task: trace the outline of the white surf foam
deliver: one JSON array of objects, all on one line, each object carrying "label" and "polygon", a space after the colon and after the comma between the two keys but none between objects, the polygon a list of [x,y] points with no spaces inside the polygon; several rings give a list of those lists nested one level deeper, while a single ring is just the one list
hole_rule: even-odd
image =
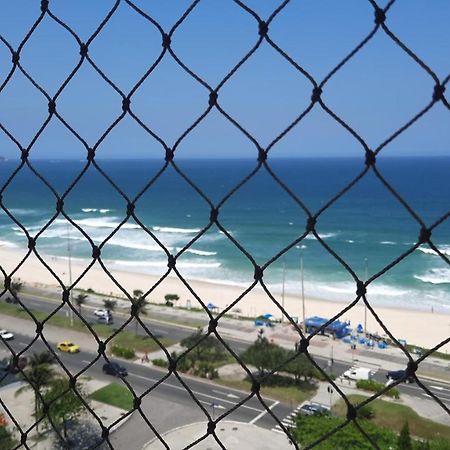
[{"label": "white surf foam", "polygon": [[[335,233],[332,232],[328,233],[318,233],[319,237],[322,239],[328,239],[337,236],[338,233]],[[308,234],[305,238],[305,239],[312,240],[316,240],[316,237],[312,234]]]},{"label": "white surf foam", "polygon": [[380,243],[383,245],[396,245],[396,242],[390,241],[381,241]]},{"label": "white surf foam", "polygon": [[86,213],[92,212],[96,212],[98,210],[95,208],[82,208],[82,211]]},{"label": "white surf foam", "polygon": [[201,231],[200,229],[187,229],[183,228],[165,227],[155,226],[151,228],[153,229],[151,230],[163,233],[169,233],[186,234],[190,234],[197,233]]},{"label": "white surf foam", "polygon": [[[214,256],[218,253],[216,252],[206,251],[189,248],[189,249],[186,250],[185,253],[189,253],[201,256]],[[178,252],[183,248],[181,247],[177,247],[176,250]]]},{"label": "white surf foam", "polygon": [[[134,267],[163,267],[167,268],[167,261],[133,261],[119,260],[115,260],[111,262],[117,266]],[[176,266],[180,268],[198,269],[213,268],[217,268],[221,266],[221,263],[217,262],[212,263],[197,263],[191,262],[177,261]]]},{"label": "white surf foam", "polygon": [[[434,255],[435,256],[439,256],[439,254],[437,252],[430,248],[426,247],[419,247],[416,249],[426,254]],[[443,245],[437,247],[440,252],[445,255],[450,256],[450,245]]]},{"label": "white surf foam", "polygon": [[13,243],[8,241],[0,240],[0,247],[12,248],[16,248],[18,247],[17,245]]},{"label": "white surf foam", "polygon": [[434,268],[430,269],[421,275],[414,275],[414,278],[426,283],[437,284],[450,284],[450,268]]}]

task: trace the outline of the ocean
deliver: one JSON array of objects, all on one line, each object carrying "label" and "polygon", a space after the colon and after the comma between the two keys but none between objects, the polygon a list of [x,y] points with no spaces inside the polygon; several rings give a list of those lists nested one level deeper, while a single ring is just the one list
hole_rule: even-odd
[{"label": "ocean", "polygon": [[[316,227],[324,242],[343,258],[362,279],[380,271],[414,244],[421,227],[370,171],[358,184],[319,216]],[[102,251],[102,258],[109,269],[162,275],[167,269],[167,257],[158,244],[131,219],[115,235],[109,236],[126,215],[126,201],[96,169],[91,167],[65,198],[64,210],[98,245],[110,236]],[[218,216],[221,224],[261,266],[302,234],[306,223],[306,214],[263,168],[224,202]],[[135,211],[141,222],[175,255],[209,222],[210,210],[208,203],[170,166],[137,201]],[[376,304],[421,309],[450,309],[450,266],[427,246],[422,246],[369,286],[368,298]],[[266,269],[264,279],[274,293],[279,293],[284,283],[286,293],[299,295],[301,287],[300,260],[303,259],[305,296],[348,302],[354,298],[355,285],[347,271],[311,234]],[[429,226],[450,210],[450,157],[395,158],[380,157],[377,166],[383,175]],[[364,168],[363,159],[324,158],[320,159],[273,159],[270,167],[314,214]],[[185,278],[248,286],[253,280],[253,268],[247,258],[217,227],[213,227],[180,256],[176,265]],[[25,166],[3,192],[3,204],[34,237],[55,214],[55,198],[50,189]],[[180,160],[176,164],[206,195],[216,205],[246,176],[257,166],[254,160]],[[68,257],[68,245],[73,259],[88,259],[91,254],[91,246],[83,235],[60,215],[37,239],[37,250],[44,256]],[[99,160],[98,164],[130,199],[134,198],[158,172],[164,163],[156,160]],[[33,167],[44,176],[58,193],[64,192],[84,166],[84,161],[31,160]],[[0,215],[0,246],[27,249],[24,231],[2,211]],[[443,253],[450,256],[450,218],[435,229],[432,239]],[[0,162],[0,182],[2,187],[20,162],[16,161]]]}]

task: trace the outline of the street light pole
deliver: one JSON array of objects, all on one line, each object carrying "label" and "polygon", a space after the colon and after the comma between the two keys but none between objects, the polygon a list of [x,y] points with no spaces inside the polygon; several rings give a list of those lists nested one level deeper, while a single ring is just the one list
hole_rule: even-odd
[{"label": "street light pole", "polygon": [[[283,257],[283,262],[282,281],[282,307],[284,311],[285,301],[285,268],[286,270],[285,264],[285,260]],[[282,312],[281,320],[282,324],[284,321],[284,315]]]},{"label": "street light pole", "polygon": [[[69,285],[71,288],[72,284],[72,276],[71,255],[70,234],[70,227],[68,222],[67,224],[67,246],[68,254],[69,276]],[[69,307],[70,322],[70,326],[73,327],[74,322],[73,315],[73,310]],[[69,300],[72,305],[72,290],[70,290],[69,293]]]},{"label": "street light pole", "polygon": [[[364,332],[367,336],[367,306],[365,302],[364,303]],[[365,280],[367,283],[368,277],[368,257],[364,258],[365,264]]]},{"label": "street light pole", "polygon": [[305,306],[304,287],[304,271],[303,260],[303,256],[301,253],[300,258],[301,280],[301,286],[302,306],[302,316],[304,332],[306,335],[306,330],[305,311]]}]

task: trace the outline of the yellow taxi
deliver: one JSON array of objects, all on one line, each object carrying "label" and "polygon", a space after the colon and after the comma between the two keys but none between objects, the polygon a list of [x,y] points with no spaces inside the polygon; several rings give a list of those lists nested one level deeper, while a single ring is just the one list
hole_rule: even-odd
[{"label": "yellow taxi", "polygon": [[75,353],[80,351],[80,347],[77,345],[69,341],[63,341],[59,343],[58,342],[57,347],[61,352]]}]

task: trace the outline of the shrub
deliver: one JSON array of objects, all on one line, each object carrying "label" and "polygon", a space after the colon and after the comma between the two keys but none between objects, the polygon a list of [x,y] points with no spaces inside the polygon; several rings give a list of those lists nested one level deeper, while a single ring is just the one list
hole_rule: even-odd
[{"label": "shrub", "polygon": [[155,366],[166,368],[168,367],[168,361],[166,359],[162,358],[155,358],[157,359],[153,359],[152,362]]},{"label": "shrub", "polygon": [[126,359],[131,359],[135,358],[135,351],[132,349],[127,348],[116,345],[115,345],[111,347],[111,352],[115,355],[119,357],[122,357]]},{"label": "shrub", "polygon": [[[358,380],[356,384],[357,389],[361,389],[374,392],[378,392],[382,390],[385,386],[381,383],[377,382],[373,380]],[[393,388],[389,390],[383,395],[385,395],[398,399],[400,395],[399,390],[395,388]]]},{"label": "shrub", "polygon": [[361,419],[371,419],[375,417],[375,413],[373,408],[369,405],[365,405],[358,409],[357,413],[357,417]]}]

